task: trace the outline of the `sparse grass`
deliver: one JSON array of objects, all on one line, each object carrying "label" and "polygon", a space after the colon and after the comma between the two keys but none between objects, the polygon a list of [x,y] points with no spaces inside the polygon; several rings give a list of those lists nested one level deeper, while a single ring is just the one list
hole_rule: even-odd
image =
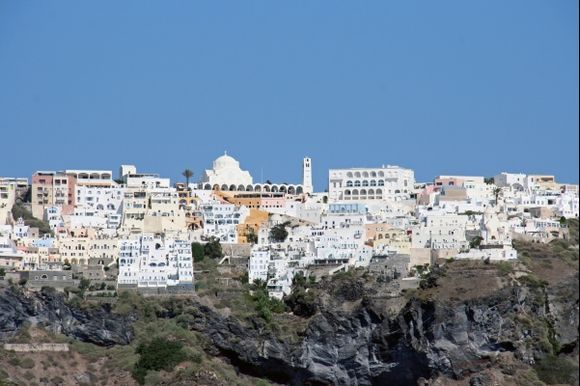
[{"label": "sparse grass", "polygon": [[106,356],[107,354],[107,349],[103,347],[95,345],[91,343],[82,342],[77,340],[73,340],[70,345],[70,349],[79,353],[86,357],[91,361],[95,361]]},{"label": "sparse grass", "polygon": [[505,261],[501,261],[496,264],[497,269],[503,276],[513,273],[513,264],[509,262]]},{"label": "sparse grass", "polygon": [[565,357],[547,356],[536,364],[534,368],[540,380],[548,384],[573,384],[577,378],[578,370],[578,366],[566,358]]}]

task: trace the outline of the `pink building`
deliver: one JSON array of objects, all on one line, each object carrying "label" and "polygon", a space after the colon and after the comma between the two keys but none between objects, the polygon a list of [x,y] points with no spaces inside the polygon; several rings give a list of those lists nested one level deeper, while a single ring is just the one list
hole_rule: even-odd
[{"label": "pink building", "polygon": [[44,218],[44,211],[46,207],[56,206],[61,208],[63,214],[71,214],[74,208],[76,185],[76,180],[74,176],[63,174],[65,173],[50,171],[38,171],[32,175],[32,193],[31,197],[32,207],[32,212],[34,216],[40,219]]}]

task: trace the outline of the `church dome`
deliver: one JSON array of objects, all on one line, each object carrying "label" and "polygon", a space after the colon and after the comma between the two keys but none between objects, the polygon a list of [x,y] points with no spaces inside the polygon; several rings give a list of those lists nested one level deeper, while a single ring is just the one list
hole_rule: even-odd
[{"label": "church dome", "polygon": [[214,171],[230,169],[240,169],[239,163],[236,159],[232,158],[234,157],[228,156],[226,152],[225,154],[217,158],[213,163],[213,169]]}]

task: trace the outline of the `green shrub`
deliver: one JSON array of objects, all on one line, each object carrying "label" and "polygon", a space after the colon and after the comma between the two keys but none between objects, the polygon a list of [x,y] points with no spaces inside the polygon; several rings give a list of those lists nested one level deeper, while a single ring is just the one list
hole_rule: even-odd
[{"label": "green shrub", "polygon": [[35,366],[35,361],[31,358],[23,358],[20,362],[19,366],[23,368],[30,369],[34,368]]},{"label": "green shrub", "polygon": [[496,265],[499,271],[502,275],[506,275],[512,273],[513,271],[513,265],[510,263],[506,261],[501,261]]},{"label": "green shrub", "polygon": [[536,276],[533,274],[530,274],[523,276],[519,279],[521,283],[527,285],[528,287],[535,288],[539,288],[544,287],[548,284],[546,282],[540,279]]},{"label": "green shrub", "polygon": [[288,232],[286,229],[286,227],[291,224],[288,222],[284,222],[284,223],[273,226],[270,231],[269,237],[272,242],[284,242],[288,236]]},{"label": "green shrub", "polygon": [[28,371],[26,371],[23,375],[25,379],[29,381],[35,378],[34,374],[32,372]]},{"label": "green shrub", "polygon": [[209,242],[207,242],[204,246],[204,254],[208,257],[214,259],[220,258],[224,256],[222,249],[222,247],[218,238],[214,237],[212,237]]},{"label": "green shrub", "polygon": [[194,262],[198,262],[203,261],[205,255],[204,250],[204,248],[202,244],[198,242],[193,242],[192,245],[192,253],[194,260]]},{"label": "green shrub", "polygon": [[573,384],[575,381],[575,375],[578,374],[578,366],[567,359],[563,357],[552,356],[548,356],[536,363],[534,368],[540,380],[548,384]]},{"label": "green shrub", "polygon": [[157,371],[162,370],[170,371],[179,363],[186,359],[181,342],[170,341],[156,336],[151,342],[139,344],[135,352],[140,355],[139,359],[135,365],[133,372],[133,377],[141,384],[145,384],[145,379],[149,370],[153,370]]}]

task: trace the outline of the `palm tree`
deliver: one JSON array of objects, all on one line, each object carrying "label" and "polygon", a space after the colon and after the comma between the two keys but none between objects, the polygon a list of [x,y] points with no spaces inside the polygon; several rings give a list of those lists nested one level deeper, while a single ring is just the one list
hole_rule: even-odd
[{"label": "palm tree", "polygon": [[498,203],[498,200],[499,196],[502,191],[503,190],[499,187],[496,187],[493,192],[494,192],[495,198],[495,204],[497,207]]},{"label": "palm tree", "polygon": [[185,169],[182,173],[182,174],[186,179],[186,189],[188,189],[189,184],[189,180],[193,175],[193,171],[189,169]]}]

